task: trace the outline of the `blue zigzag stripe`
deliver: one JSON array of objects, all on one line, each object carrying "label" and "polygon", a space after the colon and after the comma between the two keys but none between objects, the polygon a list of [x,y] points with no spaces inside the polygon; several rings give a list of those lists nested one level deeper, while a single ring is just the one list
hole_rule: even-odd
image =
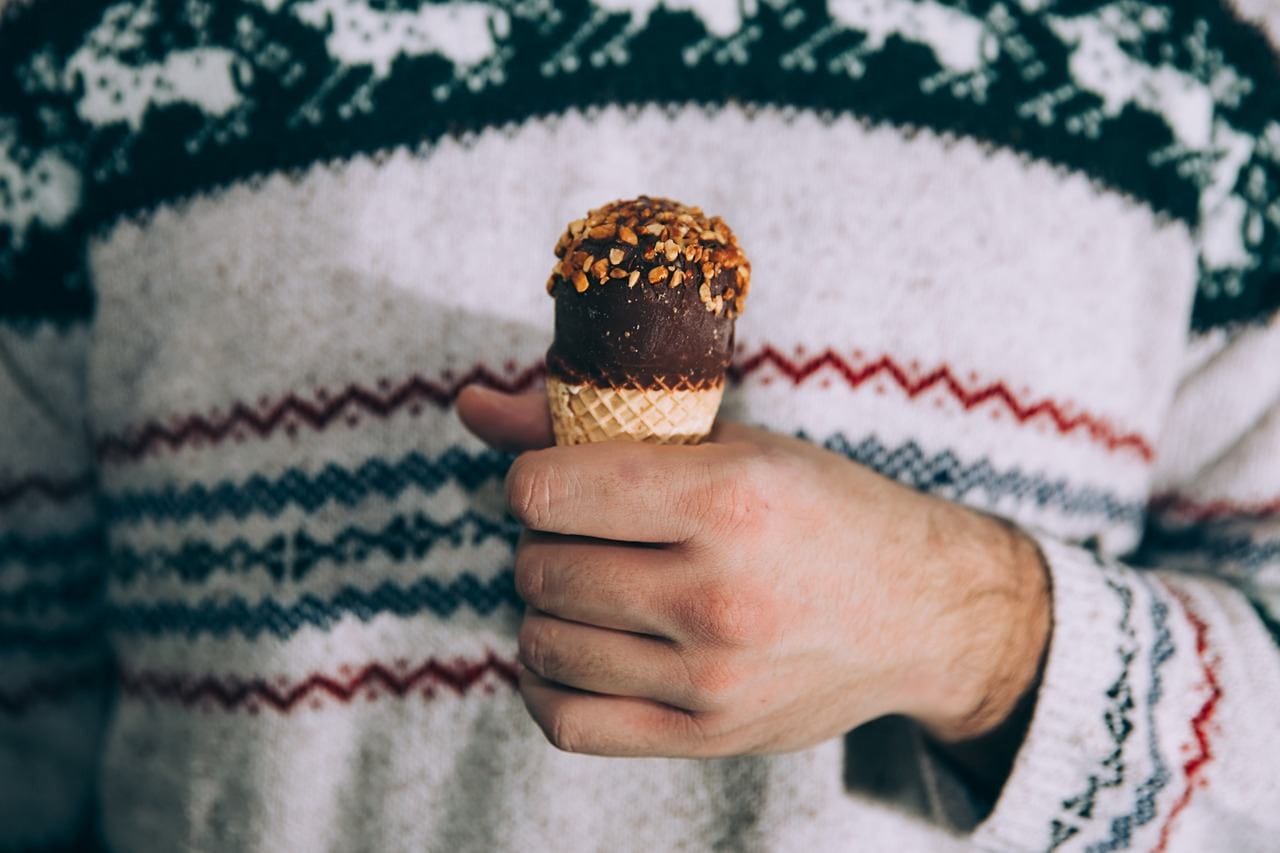
[{"label": "blue zigzag stripe", "polygon": [[1258,541],[1246,536],[1206,539],[1203,554],[1216,563],[1235,563],[1251,573],[1256,572],[1264,567],[1280,563],[1280,540]]},{"label": "blue zigzag stripe", "polygon": [[366,622],[383,613],[407,618],[426,612],[445,619],[464,606],[486,616],[505,604],[515,608],[523,606],[515,591],[513,571],[506,570],[485,581],[468,572],[447,584],[428,576],[406,586],[387,581],[368,591],[348,586],[326,599],[309,593],[289,605],[270,599],[251,604],[239,596],[226,600],[207,599],[194,605],[174,600],[116,605],[109,609],[107,620],[109,629],[123,634],[156,637],[176,634],[192,639],[202,635],[222,637],[235,633],[253,639],[265,633],[284,640],[306,626],[327,630],[348,614]]},{"label": "blue zigzag stripe", "polygon": [[185,521],[194,517],[210,521],[229,515],[240,520],[256,513],[274,517],[293,505],[311,513],[331,503],[352,508],[373,495],[394,500],[411,487],[430,495],[451,481],[470,491],[489,481],[504,477],[514,456],[490,450],[471,452],[453,447],[434,459],[415,451],[394,462],[372,457],[353,470],[331,463],[314,475],[293,467],[275,480],[256,474],[240,484],[225,480],[211,487],[199,484],[180,489],[172,486],[154,491],[129,492],[104,496],[102,506],[108,521],[129,523],[150,519],[158,521]]},{"label": "blue zigzag stripe", "polygon": [[102,548],[104,540],[102,527],[95,525],[80,530],[41,537],[29,537],[18,534],[0,535],[0,567],[10,564],[21,564],[30,566],[47,565],[67,565],[94,555]]},{"label": "blue zigzag stripe", "polygon": [[[451,481],[468,490],[504,477],[514,456],[489,450],[472,452],[453,447],[434,459],[415,451],[395,461],[373,458],[352,469],[330,463],[315,475],[295,468],[272,480],[258,474],[240,483],[224,481],[210,487],[202,484],[105,495],[102,502],[105,518],[116,523],[135,523],[145,520],[182,522],[196,517],[209,522],[228,515],[240,520],[256,513],[274,517],[294,505],[310,513],[332,503],[352,508],[373,495],[393,500],[412,487],[430,495]],[[986,458],[966,464],[948,449],[929,456],[914,440],[891,448],[872,435],[855,444],[840,433],[823,440],[822,446],[913,487],[959,500],[974,492],[984,492],[992,502],[1010,496],[1071,515],[1102,515],[1113,521],[1141,523],[1144,503],[1124,500],[1104,490],[1071,485],[1067,480],[1015,469],[999,472]]]},{"label": "blue zigzag stripe", "polygon": [[1151,581],[1139,572],[1138,579],[1151,597],[1150,613],[1156,640],[1150,650],[1150,667],[1151,679],[1145,702],[1145,723],[1147,730],[1147,751],[1152,763],[1152,773],[1137,787],[1133,811],[1113,818],[1110,822],[1108,839],[1087,845],[1086,853],[1102,853],[1131,847],[1133,828],[1146,825],[1157,816],[1155,797],[1170,783],[1171,775],[1159,748],[1155,715],[1155,708],[1164,695],[1160,669],[1174,654],[1175,648],[1167,620],[1168,606],[1158,595]]},{"label": "blue zigzag stripe", "polygon": [[[1120,600],[1121,617],[1118,629],[1121,636],[1114,650],[1120,665],[1119,673],[1106,689],[1102,722],[1112,745],[1107,754],[1096,759],[1096,769],[1089,773],[1080,792],[1060,800],[1060,812],[1050,820],[1048,851],[1054,851],[1079,833],[1083,825],[1095,817],[1098,794],[1105,789],[1121,788],[1125,784],[1127,742],[1134,729],[1132,714],[1136,707],[1131,680],[1131,670],[1140,648],[1132,620],[1134,592],[1122,575],[1103,577],[1107,587]],[[1093,557],[1100,570],[1110,573],[1113,569],[1095,552]]]},{"label": "blue zigzag stripe", "polygon": [[30,583],[11,590],[0,592],[0,612],[24,616],[47,611],[56,608],[74,608],[96,600],[103,592],[105,578],[98,565],[92,565],[89,571],[79,571],[51,581],[42,581]]},{"label": "blue zigzag stripe", "polygon": [[1280,646],[1280,622],[1272,614],[1265,604],[1255,599],[1250,599],[1250,604],[1254,609],[1264,626],[1271,635],[1277,646]]},{"label": "blue zigzag stripe", "polygon": [[349,524],[327,541],[316,539],[304,529],[288,534],[277,534],[258,546],[239,536],[224,546],[196,539],[186,540],[176,549],[159,548],[140,551],[121,546],[112,550],[109,568],[113,579],[125,586],[140,577],[176,576],[186,583],[198,583],[219,572],[246,574],[255,571],[263,571],[276,581],[305,579],[320,564],[359,565],[375,554],[381,554],[398,563],[409,559],[422,560],[438,543],[478,545],[492,539],[503,541],[513,549],[521,528],[512,518],[492,519],[469,510],[451,521],[439,523],[421,513],[397,516],[380,529],[372,530]]},{"label": "blue zigzag stripe", "polygon": [[[974,492],[985,492],[991,502],[1010,496],[1070,515],[1101,515],[1111,520],[1140,524],[1144,516],[1145,504],[1140,501],[1126,501],[1105,490],[1070,485],[1064,478],[1051,479],[1040,473],[1027,474],[1018,468],[998,472],[986,458],[965,464],[949,449],[930,456],[913,440],[893,448],[886,446],[873,435],[854,445],[841,434],[836,434],[822,442],[822,446],[907,485],[959,501]],[[808,439],[802,432],[799,437]]]},{"label": "blue zigzag stripe", "polygon": [[90,612],[80,614],[87,618],[72,624],[53,627],[0,624],[0,654],[16,652],[46,655],[60,655],[83,654],[105,645],[103,614],[101,606],[95,606]]},{"label": "blue zigzag stripe", "polygon": [[1260,540],[1246,534],[1235,535],[1214,533],[1208,525],[1173,530],[1153,525],[1148,527],[1135,560],[1144,564],[1157,564],[1170,555],[1175,555],[1184,560],[1204,559],[1205,568],[1216,573],[1221,573],[1224,567],[1235,567],[1251,574],[1269,565],[1280,564],[1280,539]]}]

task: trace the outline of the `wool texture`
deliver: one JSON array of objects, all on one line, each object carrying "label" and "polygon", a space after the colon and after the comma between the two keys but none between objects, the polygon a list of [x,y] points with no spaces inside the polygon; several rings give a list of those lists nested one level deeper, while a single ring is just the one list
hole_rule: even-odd
[{"label": "wool texture", "polygon": [[[1268,851],[1280,834],[1280,340],[1280,14],[1264,0],[1156,3],[1149,0],[449,0],[14,0],[0,4],[0,849],[639,851],[1047,850]],[[613,759],[561,753],[546,743],[516,692],[515,526],[501,488],[512,456],[485,448],[459,425],[452,403],[469,382],[516,392],[541,386],[553,312],[543,286],[562,225],[607,200],[648,193],[675,197],[727,218],[753,263],[753,294],[739,327],[721,416],[801,437],[913,488],[1010,519],[1038,541],[1051,574],[1053,629],[1031,724],[999,799],[986,804],[910,721],[886,717],[800,753],[707,760]]]}]

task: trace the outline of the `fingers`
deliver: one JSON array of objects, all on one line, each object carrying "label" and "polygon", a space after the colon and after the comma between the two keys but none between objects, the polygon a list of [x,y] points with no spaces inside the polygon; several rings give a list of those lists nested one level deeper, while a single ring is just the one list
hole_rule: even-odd
[{"label": "fingers", "polygon": [[690,668],[684,664],[675,646],[661,639],[602,628],[565,620],[531,609],[526,612],[518,635],[520,663],[546,681],[595,693],[627,697],[642,697],[678,708],[693,710],[709,710],[712,696],[699,690],[690,677]]},{"label": "fingers", "polygon": [[534,530],[634,542],[663,543],[685,542],[735,511],[734,502],[742,497],[739,487],[748,483],[751,476],[749,457],[730,445],[708,444],[692,447],[662,446],[631,442],[615,441],[571,447],[555,447],[523,454],[514,463],[507,477],[507,498],[513,512],[521,523]]},{"label": "fingers", "polygon": [[618,757],[711,757],[717,755],[714,743],[701,735],[701,724],[697,714],[645,699],[623,696],[601,695],[555,684],[524,667],[519,676],[519,690],[529,713],[552,745],[566,752]]},{"label": "fingers", "polygon": [[468,385],[459,393],[456,403],[458,416],[469,430],[492,447],[502,450],[521,451],[552,446],[554,441],[545,390],[513,395],[476,385]]},{"label": "fingers", "polygon": [[677,638],[676,599],[684,557],[672,551],[655,547],[527,531],[521,538],[515,561],[515,586],[522,599],[532,608],[566,619],[610,629],[672,639]]}]

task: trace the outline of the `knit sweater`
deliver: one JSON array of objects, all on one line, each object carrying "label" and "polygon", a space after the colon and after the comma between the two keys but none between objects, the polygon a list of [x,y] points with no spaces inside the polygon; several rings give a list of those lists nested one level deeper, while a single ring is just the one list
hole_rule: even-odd
[{"label": "knit sweater", "polygon": [[[1262,851],[1280,835],[1280,178],[1280,16],[1268,0],[1160,4],[1140,0],[339,0],[12,0],[0,9],[0,849],[92,843],[129,850],[813,851],[901,849]],[[1052,577],[1052,630],[1031,724],[997,802],[986,805],[908,720],[888,717],[799,753],[706,760],[614,759],[557,752],[531,721],[515,688],[519,602],[510,569],[517,530],[502,501],[509,456],[485,448],[458,425],[451,403],[466,382],[519,391],[540,384],[553,307],[543,287],[562,224],[606,200],[645,193],[678,197],[728,219],[755,270],[721,416],[796,435],[913,487],[1008,518],[1038,540]]]}]

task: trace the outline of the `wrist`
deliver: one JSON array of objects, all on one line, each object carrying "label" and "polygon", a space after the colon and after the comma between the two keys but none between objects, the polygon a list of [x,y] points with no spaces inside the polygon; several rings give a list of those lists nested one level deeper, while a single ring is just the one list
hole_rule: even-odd
[{"label": "wrist", "polygon": [[953,536],[943,544],[931,564],[954,579],[944,616],[932,633],[936,641],[932,656],[934,691],[926,709],[914,716],[932,737],[945,743],[961,743],[997,734],[1010,720],[1025,717],[1038,682],[1051,628],[1049,575],[1038,545],[1008,521],[954,506],[963,517],[953,522]]}]

